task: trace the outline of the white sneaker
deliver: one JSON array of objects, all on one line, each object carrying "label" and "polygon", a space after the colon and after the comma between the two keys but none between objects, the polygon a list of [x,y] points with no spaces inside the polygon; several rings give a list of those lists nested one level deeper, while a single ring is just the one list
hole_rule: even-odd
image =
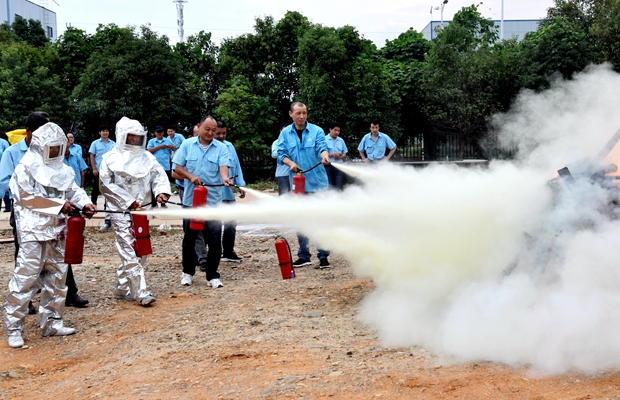
[{"label": "white sneaker", "polygon": [[20,348],[24,346],[24,341],[21,335],[11,335],[13,336],[8,336],[8,343],[11,348]]},{"label": "white sneaker", "polygon": [[56,333],[52,336],[66,336],[74,334],[76,332],[74,328],[66,327],[62,327],[58,329],[57,329]]},{"label": "white sneaker", "polygon": [[215,278],[207,282],[207,285],[212,287],[213,288],[219,288],[224,286],[222,282],[219,279]]},{"label": "white sneaker", "polygon": [[192,276],[186,273],[183,273],[182,276],[181,281],[181,285],[186,286],[190,286],[192,283]]}]

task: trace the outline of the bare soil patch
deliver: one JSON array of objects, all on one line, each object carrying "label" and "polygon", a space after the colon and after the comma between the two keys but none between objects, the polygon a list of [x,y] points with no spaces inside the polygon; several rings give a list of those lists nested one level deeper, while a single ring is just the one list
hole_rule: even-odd
[{"label": "bare soil patch", "polygon": [[[89,228],[84,264],[73,267],[81,294],[92,302],[86,309],[67,308],[64,323],[77,329],[77,335],[60,338],[41,338],[37,316],[28,316],[25,337],[27,349],[9,349],[4,336],[0,348],[0,399],[46,399],[52,396],[63,399],[119,398],[124,399],[187,399],[210,398],[232,399],[341,398],[439,399],[456,398],[487,399],[620,399],[620,374],[612,371],[591,376],[576,373],[551,377],[535,377],[524,367],[519,369],[487,362],[452,365],[421,347],[389,348],[382,346],[375,332],[357,320],[360,301],[374,288],[373,282],[355,277],[345,259],[335,255],[329,258],[333,268],[323,271],[308,267],[298,269],[298,278],[285,281],[281,279],[272,238],[237,235],[237,252],[244,260],[241,264],[224,263],[219,267],[225,287],[217,290],[207,287],[204,275],[197,274],[191,287],[180,286],[181,231],[172,231],[152,237],[155,255],[149,257],[146,274],[149,287],[158,299],[152,308],[114,299],[115,271],[119,262],[111,232],[105,233]],[[0,245],[0,270],[4,279],[0,287],[0,298],[4,301],[13,267],[13,245]],[[290,242],[297,243],[293,235],[286,235]]]}]

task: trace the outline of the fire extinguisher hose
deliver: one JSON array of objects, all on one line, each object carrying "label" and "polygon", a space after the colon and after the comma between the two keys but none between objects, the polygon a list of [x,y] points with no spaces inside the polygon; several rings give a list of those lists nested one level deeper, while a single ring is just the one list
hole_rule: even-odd
[{"label": "fire extinguisher hose", "polygon": [[[289,257],[291,265],[292,266],[293,259],[289,243],[288,242],[283,236],[279,235],[275,235],[275,240],[279,240],[280,239],[284,240],[287,246],[289,254]],[[280,266],[282,266],[286,264],[288,264],[288,262],[286,263],[279,263]]]},{"label": "fire extinguisher hose", "polygon": [[303,170],[299,169],[299,172],[303,174],[304,174],[314,169],[323,163],[321,162],[318,163],[312,167],[306,170]]}]

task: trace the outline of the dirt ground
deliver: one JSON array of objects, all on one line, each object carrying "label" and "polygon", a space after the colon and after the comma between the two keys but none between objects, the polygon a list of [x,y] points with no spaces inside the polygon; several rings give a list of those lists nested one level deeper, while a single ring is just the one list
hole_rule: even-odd
[{"label": "dirt ground", "polygon": [[[178,230],[153,235],[155,254],[150,257],[146,272],[149,288],[158,298],[153,307],[143,308],[131,302],[116,300],[112,294],[118,261],[111,232],[103,233],[89,227],[84,263],[73,267],[81,295],[92,302],[86,309],[68,308],[65,313],[65,324],[76,328],[78,334],[67,337],[41,338],[37,316],[29,316],[24,336],[27,349],[10,349],[4,336],[0,348],[0,399],[97,399],[248,399],[329,398],[362,399],[388,398],[393,399],[620,399],[620,373],[612,371],[590,376],[578,374],[548,377],[533,376],[526,367],[516,368],[484,361],[462,365],[445,364],[443,355],[435,355],[421,347],[389,348],[382,346],[374,330],[358,322],[359,303],[373,288],[373,282],[355,277],[345,259],[335,255],[330,258],[333,268],[324,271],[308,267],[298,269],[298,278],[281,280],[272,237],[238,234],[237,253],[245,259],[240,264],[224,263],[219,267],[225,287],[217,290],[207,287],[204,275],[197,274],[191,287],[180,286],[180,254],[181,234]],[[13,245],[0,245],[0,271],[4,279],[0,287],[0,298],[4,301],[13,266]],[[288,240],[295,244],[293,233],[287,232]],[[277,233],[273,229],[261,233]]]}]

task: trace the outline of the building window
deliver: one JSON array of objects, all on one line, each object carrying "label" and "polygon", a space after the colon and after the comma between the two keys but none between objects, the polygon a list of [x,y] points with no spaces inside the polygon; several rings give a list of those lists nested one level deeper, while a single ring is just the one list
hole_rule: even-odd
[{"label": "building window", "polygon": [[53,37],[53,28],[49,26],[47,28],[47,34],[48,38],[52,39]]}]

